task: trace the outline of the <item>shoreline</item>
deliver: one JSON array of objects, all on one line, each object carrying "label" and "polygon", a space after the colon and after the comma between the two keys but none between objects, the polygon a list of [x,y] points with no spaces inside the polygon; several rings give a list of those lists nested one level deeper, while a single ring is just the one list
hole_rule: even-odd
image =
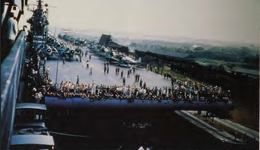
[{"label": "shoreline", "polygon": [[[248,113],[248,108],[242,108],[243,104],[237,104],[234,109],[232,113],[232,115],[233,119],[227,119],[235,123],[237,123],[254,130],[258,132],[259,132],[259,127],[257,125],[253,124],[251,120],[254,120],[254,119],[251,114],[250,116]],[[169,72],[170,72],[180,80],[183,82],[187,77],[191,79],[191,80],[197,82],[195,83],[202,85],[200,84],[212,86],[214,85],[208,83],[204,83],[196,79],[194,79],[179,73],[177,73],[171,70],[168,70],[164,69],[162,75],[161,73],[162,77],[164,73]],[[247,120],[241,119],[241,114],[246,115]],[[153,70],[151,71],[155,73],[155,71]],[[165,65],[164,68],[166,67]],[[251,121],[247,121],[249,120],[250,120]]]}]

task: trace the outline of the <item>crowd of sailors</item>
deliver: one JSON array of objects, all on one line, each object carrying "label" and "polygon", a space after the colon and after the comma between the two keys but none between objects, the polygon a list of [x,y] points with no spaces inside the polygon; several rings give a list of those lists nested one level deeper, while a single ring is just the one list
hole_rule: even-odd
[{"label": "crowd of sailors", "polygon": [[[131,101],[137,99],[155,101],[167,100],[175,102],[182,101],[186,102],[201,101],[212,103],[220,101],[228,102],[230,97],[230,91],[224,92],[221,87],[215,86],[207,86],[193,81],[188,78],[183,82],[175,77],[171,77],[172,86],[166,86],[161,88],[155,87],[147,87],[145,82],[142,81],[139,74],[135,74],[135,68],[130,68],[127,72],[127,76],[128,78],[132,72],[135,76],[135,82],[131,85],[125,85],[125,78],[122,69],[121,73],[121,77],[123,80],[123,85],[118,85],[110,86],[101,84],[97,86],[93,79],[92,83],[86,84],[79,82],[79,78],[77,75],[77,79],[76,83],[69,81],[62,81],[58,84],[54,84],[49,77],[50,71],[49,66],[41,75],[38,70],[40,63],[41,58],[37,56],[31,59],[30,63],[26,63],[27,72],[26,72],[30,85],[29,90],[31,90],[31,94],[36,102],[42,103],[44,96],[57,97],[61,99],[78,97],[83,98],[90,98],[91,100],[122,99],[127,99]],[[107,73],[109,68],[109,64],[107,61],[104,65],[105,72]],[[115,68],[115,72],[118,76],[121,68]],[[164,77],[166,78],[169,76],[165,75]]]},{"label": "crowd of sailors", "polygon": [[61,99],[70,98],[88,98],[91,100],[99,100],[116,99],[120,100],[125,99],[129,100],[131,103],[135,99],[140,99],[144,101],[147,100],[153,101],[157,101],[166,100],[175,102],[182,101],[186,102],[191,103],[195,101],[201,101],[209,103],[213,103],[221,101],[228,102],[230,97],[229,92],[226,93],[222,91],[221,87],[217,87],[207,86],[195,84],[191,82],[188,78],[184,83],[178,80],[175,82],[174,86],[167,87],[167,86],[161,88],[153,87],[146,87],[145,84],[142,86],[130,85],[124,86],[126,85],[117,85],[111,86],[105,85],[99,84],[101,85],[96,85],[94,79],[91,84],[85,84],[83,83],[79,84],[78,79],[76,83],[68,81],[63,81],[59,84],[47,84],[43,87],[42,91],[45,96],[52,97],[57,97]]}]

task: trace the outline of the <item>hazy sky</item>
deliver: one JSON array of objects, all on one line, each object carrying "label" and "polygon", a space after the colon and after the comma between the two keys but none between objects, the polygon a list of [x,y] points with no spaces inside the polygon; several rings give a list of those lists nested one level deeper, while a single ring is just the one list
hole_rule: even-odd
[{"label": "hazy sky", "polygon": [[50,8],[50,12],[49,21],[52,26],[57,26],[66,28],[81,29],[93,29],[110,32],[121,32],[144,35],[156,35],[172,37],[187,37],[191,38],[204,39],[228,41],[235,41],[259,43],[260,39],[260,0],[44,0],[50,5],[56,6],[56,9]]}]

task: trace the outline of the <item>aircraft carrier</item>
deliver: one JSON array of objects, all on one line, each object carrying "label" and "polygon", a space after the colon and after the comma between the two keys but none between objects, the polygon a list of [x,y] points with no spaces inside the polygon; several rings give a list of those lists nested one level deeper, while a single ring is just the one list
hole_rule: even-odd
[{"label": "aircraft carrier", "polygon": [[[50,35],[48,29],[49,22],[47,16],[49,12],[48,5],[39,0],[33,12],[33,16],[27,21],[31,26],[27,35],[25,26],[19,33],[9,55],[1,61],[1,149],[112,149],[181,149],[185,150],[192,149],[230,150],[237,149],[254,150],[260,148],[256,139],[236,137],[212,127],[187,114],[182,110],[206,111],[207,117],[229,117],[234,105],[228,94],[223,94],[221,98],[209,98],[206,93],[199,96],[193,87],[190,80],[183,82],[170,75],[165,78],[161,75],[150,71],[149,67],[142,63],[140,59],[131,58],[122,52],[125,48],[110,41],[111,46],[103,40],[107,36],[102,36],[99,42],[87,42],[81,39],[77,40],[62,36]],[[7,14],[12,11],[13,7],[18,7],[18,22],[28,1],[6,1],[5,6]],[[2,22],[1,31],[6,26],[7,18]]]}]

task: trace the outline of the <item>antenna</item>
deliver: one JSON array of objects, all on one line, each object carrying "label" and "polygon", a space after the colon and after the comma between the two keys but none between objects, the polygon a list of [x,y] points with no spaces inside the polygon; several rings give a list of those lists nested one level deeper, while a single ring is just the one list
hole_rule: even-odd
[{"label": "antenna", "polygon": [[38,0],[38,7],[39,9],[42,8],[42,0]]},{"label": "antenna", "polygon": [[[28,10],[30,5],[33,6],[37,6],[37,9],[42,9],[43,6],[47,8],[47,7],[51,8],[49,7],[54,8],[58,8],[55,6],[50,6],[46,3],[45,5],[42,5],[43,1],[42,0],[38,0],[37,3],[39,4],[28,4],[28,6],[27,4]],[[47,10],[46,9],[46,11],[47,11]]]}]

